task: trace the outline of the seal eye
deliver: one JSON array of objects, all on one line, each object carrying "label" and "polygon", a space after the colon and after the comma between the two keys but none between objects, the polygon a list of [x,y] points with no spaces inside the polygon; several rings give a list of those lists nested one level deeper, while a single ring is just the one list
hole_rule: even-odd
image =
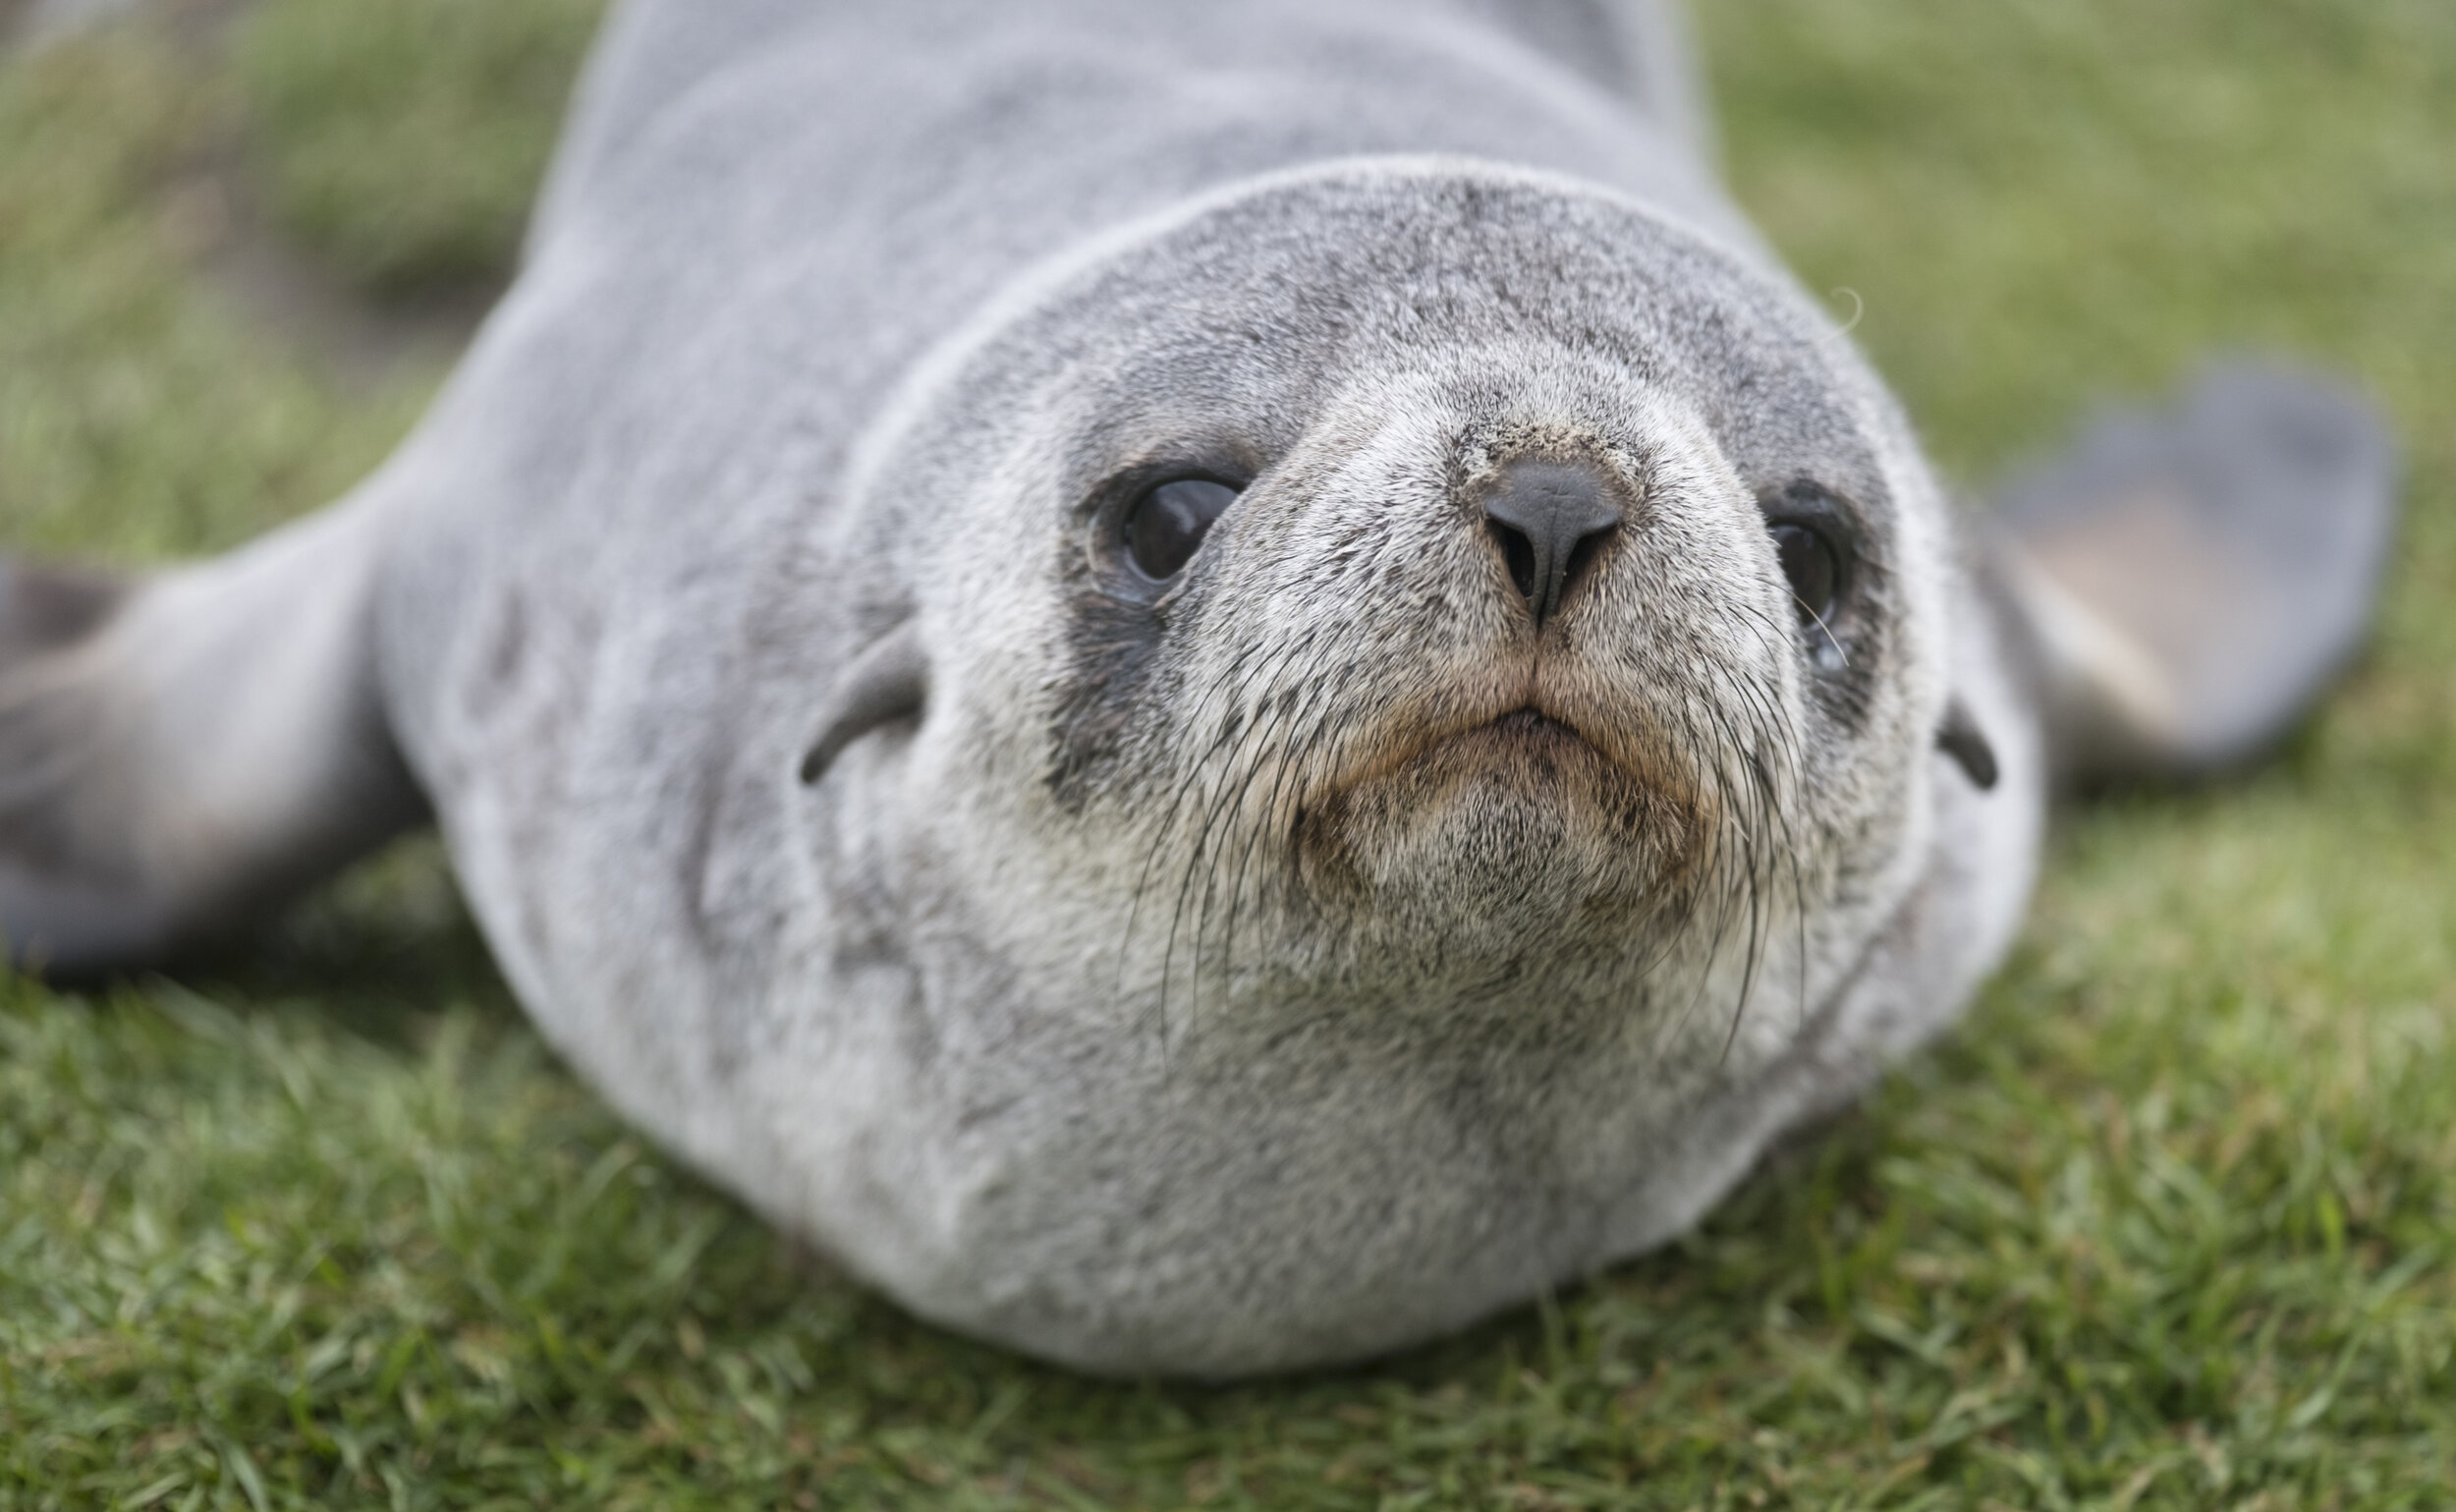
[{"label": "seal eye", "polygon": [[1158,483],[1137,499],[1125,523],[1125,537],[1130,559],[1137,571],[1153,583],[1165,582],[1182,572],[1214,523],[1238,497],[1238,490],[1206,478],[1187,478]]},{"label": "seal eye", "polygon": [[1828,538],[1814,527],[1787,522],[1770,527],[1781,567],[1792,589],[1803,625],[1829,625],[1840,586],[1839,555]]}]

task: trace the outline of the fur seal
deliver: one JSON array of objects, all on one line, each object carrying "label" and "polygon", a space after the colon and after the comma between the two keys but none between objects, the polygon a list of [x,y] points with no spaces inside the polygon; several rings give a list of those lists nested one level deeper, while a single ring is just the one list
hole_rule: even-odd
[{"label": "fur seal", "polygon": [[1096,0],[818,7],[788,0],[628,0],[595,54],[516,284],[413,439],[347,500],[226,558],[123,586],[24,569],[10,589],[0,725],[0,917],[17,960],[84,971],[146,960],[275,899],[431,812],[503,968],[548,1038],[630,1118],[765,1213],[931,1319],[1092,1371],[1224,1376],[1357,1359],[1445,1331],[1678,1235],[1786,1128],[1844,1101],[1953,1016],[2018,925],[2053,771],[2185,770],[2233,758],[2275,732],[2358,636],[2385,536],[2390,467],[2369,412],[2321,384],[2245,369],[2218,375],[2183,415],[2110,421],[1979,532],[1958,525],[1897,406],[1827,316],[1796,289],[1716,185],[1672,16],[1645,0],[1235,0],[1195,8]]}]

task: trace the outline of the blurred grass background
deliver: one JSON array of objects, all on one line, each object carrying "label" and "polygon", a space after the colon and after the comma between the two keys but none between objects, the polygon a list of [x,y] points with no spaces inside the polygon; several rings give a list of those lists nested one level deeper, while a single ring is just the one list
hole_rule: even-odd
[{"label": "blurred grass background", "polygon": [[[1740,194],[1898,384],[1947,469],[1973,484],[2060,434],[2093,396],[2160,389],[2207,349],[2282,348],[2356,375],[2382,397],[2410,444],[2409,521],[2374,651],[2279,758],[2220,790],[2123,796],[2067,815],[2027,944],[1960,1030],[1822,1142],[1775,1162],[1690,1241],[1547,1305],[1371,1371],[1219,1390],[1090,1383],[934,1332],[853,1288],[642,1148],[545,1055],[493,975],[429,843],[406,846],[213,962],[92,997],[0,982],[0,1507],[580,1507],[2435,1508],[2456,1500],[2456,11],[2441,0],[1713,0],[1698,7]],[[9,550],[145,561],[221,548],[336,494],[402,434],[510,259],[597,0],[160,0],[140,19],[0,57],[0,540]]]}]

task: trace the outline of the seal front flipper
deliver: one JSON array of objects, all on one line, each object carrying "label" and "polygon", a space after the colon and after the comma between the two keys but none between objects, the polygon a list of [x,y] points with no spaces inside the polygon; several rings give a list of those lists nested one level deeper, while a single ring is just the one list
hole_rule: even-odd
[{"label": "seal front flipper", "polygon": [[2385,424],[2366,401],[2330,381],[2271,366],[2212,364],[2169,412],[2111,411],[2099,417],[2067,452],[2014,478],[1990,520],[1992,566],[2033,649],[2052,764],[2065,781],[2203,773],[2243,759],[2282,733],[2352,655],[2370,621],[2393,525],[2397,463]]},{"label": "seal front flipper", "polygon": [[306,521],[227,557],[135,582],[19,566],[0,572],[0,927],[13,965],[73,975],[144,964],[309,882],[419,817],[422,805],[393,749],[374,684],[368,615],[378,537],[368,511],[344,509]]},{"label": "seal front flipper", "polygon": [[0,561],[0,675],[37,656],[63,649],[94,633],[126,599],[132,585],[121,577],[84,569]]}]

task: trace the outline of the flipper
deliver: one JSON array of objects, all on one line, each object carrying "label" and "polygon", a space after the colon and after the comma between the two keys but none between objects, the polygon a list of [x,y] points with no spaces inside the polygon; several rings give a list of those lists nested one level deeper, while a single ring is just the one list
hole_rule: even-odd
[{"label": "flipper", "polygon": [[69,646],[94,633],[125,600],[131,585],[119,577],[84,569],[34,566],[0,561],[0,673],[42,654]]},{"label": "flipper", "polygon": [[1986,524],[1987,565],[2027,635],[2054,770],[2066,782],[2198,775],[2242,761],[2281,735],[2357,650],[2372,616],[2393,530],[2398,464],[2388,429],[2372,405],[2336,383],[2274,366],[2234,364],[2207,366],[2170,411],[2110,410],[2099,415],[2066,452],[2012,479]]},{"label": "flipper", "polygon": [[133,582],[21,565],[0,566],[0,926],[11,962],[22,969],[76,975],[149,963],[307,883],[417,819],[422,806],[390,741],[375,685],[370,618],[377,539],[366,513],[339,510],[277,532],[229,557]]}]

